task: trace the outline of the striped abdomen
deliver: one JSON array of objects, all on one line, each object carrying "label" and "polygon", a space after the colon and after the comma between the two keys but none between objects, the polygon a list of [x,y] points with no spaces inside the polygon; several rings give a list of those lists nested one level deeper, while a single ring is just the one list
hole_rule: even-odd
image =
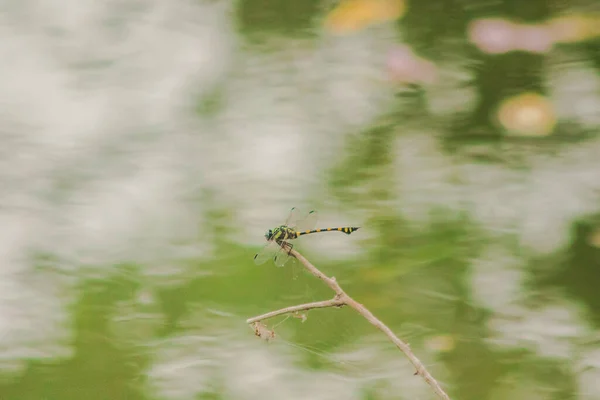
[{"label": "striped abdomen", "polygon": [[308,234],[323,232],[332,231],[337,231],[342,232],[349,235],[350,234],[355,231],[359,229],[359,227],[339,227],[335,228],[327,228],[310,230],[304,231],[300,231],[296,232],[296,237]]}]

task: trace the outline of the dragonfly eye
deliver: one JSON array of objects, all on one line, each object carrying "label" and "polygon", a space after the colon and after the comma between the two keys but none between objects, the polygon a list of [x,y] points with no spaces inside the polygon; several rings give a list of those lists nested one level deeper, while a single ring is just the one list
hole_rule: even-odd
[{"label": "dragonfly eye", "polygon": [[265,234],[265,238],[268,240],[270,240],[273,235],[273,233],[271,229],[269,229]]}]

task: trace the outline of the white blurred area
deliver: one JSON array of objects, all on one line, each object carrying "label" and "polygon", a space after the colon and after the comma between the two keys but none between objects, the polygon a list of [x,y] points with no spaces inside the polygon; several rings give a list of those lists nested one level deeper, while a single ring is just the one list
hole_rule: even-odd
[{"label": "white blurred area", "polygon": [[[163,398],[182,400],[192,398],[198,393],[223,392],[227,397],[240,400],[263,399],[282,399],[298,400],[309,398],[331,400],[339,398],[354,400],[360,399],[357,383],[338,374],[303,371],[293,366],[294,357],[288,349],[280,347],[278,352],[256,342],[252,336],[234,338],[222,335],[227,333],[222,331],[211,337],[197,337],[191,336],[158,343],[153,348],[155,363],[148,373],[150,380],[149,390],[154,394],[158,394]],[[217,336],[227,340],[215,340]]]},{"label": "white blurred area", "polygon": [[[147,276],[162,275],[171,261],[184,256],[211,257],[211,247],[195,241],[188,246],[174,244],[197,239],[202,221],[198,198],[201,189],[212,189],[221,203],[236,210],[237,241],[259,245],[265,228],[284,220],[291,206],[311,207],[305,199],[320,187],[321,172],[342,149],[344,135],[372,123],[393,101],[393,88],[380,76],[393,36],[385,27],[338,39],[325,36],[310,45],[292,42],[282,45],[279,52],[263,54],[243,47],[231,19],[233,3],[220,1],[72,1],[13,1],[4,4],[0,18],[0,340],[0,366],[17,369],[26,357],[63,357],[69,355],[68,289],[75,281],[35,275],[29,257],[36,252],[55,254],[61,262],[54,267],[67,272],[84,271],[103,276],[115,262],[132,261],[144,263]],[[567,227],[575,219],[600,208],[596,196],[600,188],[600,141],[575,147],[551,157],[531,157],[526,173],[456,162],[439,149],[433,134],[409,127],[393,146],[397,149],[398,210],[407,218],[427,225],[428,212],[439,207],[469,211],[474,219],[499,236],[514,235],[531,253],[546,254],[562,249],[570,240]],[[226,351],[216,366],[235,374],[227,382],[229,399],[274,398],[353,398],[355,386],[315,373],[284,372],[292,362],[262,350],[251,342]],[[199,347],[198,353],[168,344],[157,348],[155,364],[149,375],[161,394],[170,399],[188,398],[212,374],[216,356]],[[568,340],[584,335],[588,328],[571,307],[558,304],[535,317],[518,304],[513,308],[520,321],[507,323],[495,318],[489,328],[504,341],[508,335],[519,343],[544,336],[546,324],[568,326]],[[492,257],[473,261],[476,300],[493,309],[506,307],[522,284],[515,260]],[[204,119],[194,114],[196,101],[223,86],[225,106],[216,116]],[[563,100],[577,81],[590,72],[573,65],[553,76]],[[592,110],[573,107],[561,117],[597,121]],[[343,222],[344,216],[331,204],[331,210],[319,209],[325,223]],[[332,239],[334,254],[346,254],[352,247],[346,239]],[[393,391],[400,390],[398,375],[412,376],[405,365],[388,378]],[[580,378],[582,389],[599,391],[589,371]],[[550,357],[547,341],[531,347]],[[497,267],[505,286],[496,286],[497,275],[485,275]],[[428,390],[409,388],[420,399],[428,398]],[[277,396],[268,394],[274,384],[283,389]],[[316,240],[306,246],[323,250]],[[393,359],[403,363],[402,355],[392,354]],[[559,356],[571,355],[568,347]]]},{"label": "white blurred area", "polygon": [[[71,325],[68,310],[77,276],[110,276],[112,264],[130,261],[144,263],[144,273],[161,279],[172,261],[180,257],[210,258],[212,248],[197,241],[203,234],[199,197],[202,189],[212,189],[220,203],[234,208],[241,227],[237,240],[260,244],[266,223],[279,223],[318,174],[321,166],[341,142],[343,132],[371,122],[390,93],[382,80],[376,80],[385,47],[379,36],[365,35],[349,40],[324,39],[314,48],[302,48],[302,43],[283,48],[277,56],[244,51],[231,18],[233,2],[145,1],[75,2],[66,7],[63,0],[46,1],[14,1],[3,4],[0,19],[0,133],[0,239],[0,366],[18,372],[24,359],[70,357]],[[199,98],[213,93],[216,87],[223,87],[225,108],[215,116],[204,119],[193,113]],[[64,278],[34,270],[32,256],[41,253],[57,257],[52,269]],[[244,388],[232,389],[234,398],[243,398]],[[194,381],[175,382],[183,391],[185,383],[194,386]],[[166,398],[178,398],[173,392],[165,389]],[[153,373],[168,376],[158,365]]]},{"label": "white blurred area", "polygon": [[[200,152],[202,143],[197,124],[189,113],[196,92],[206,90],[224,76],[232,53],[233,39],[227,19],[228,8],[222,3],[166,2],[102,2],[84,1],[71,3],[66,7],[63,1],[14,1],[3,4],[0,25],[0,135],[2,142],[0,153],[0,283],[0,358],[3,366],[17,367],[19,359],[69,356],[72,329],[67,308],[76,293],[69,288],[75,278],[61,278],[87,266],[97,268],[93,273],[100,276],[110,274],[111,264],[131,260],[149,263],[148,273],[162,261],[171,241],[193,237],[197,228],[197,211],[185,198],[202,184],[202,171],[209,169]],[[31,258],[36,253],[52,254],[60,260],[53,267],[67,274],[46,274],[35,270]]]},{"label": "white blurred area", "polygon": [[[363,398],[366,388],[381,398],[396,398],[399,393],[408,398],[435,399],[428,384],[413,375],[415,371],[408,359],[399,355],[397,349],[382,335],[376,331],[360,340],[333,353],[320,352],[313,346],[302,347],[287,341],[281,330],[273,341],[267,343],[256,338],[248,328],[250,335],[246,335],[246,329],[234,330],[237,323],[233,318],[213,318],[207,327],[206,317],[195,314],[189,317],[190,328],[200,321],[204,326],[203,335],[194,334],[198,329],[190,329],[190,335],[148,342],[148,351],[152,353],[153,365],[146,374],[149,379],[147,390],[164,398],[181,400],[190,398],[198,393],[222,393],[229,398],[244,400],[261,399],[287,399],[294,400],[309,399],[328,400],[339,399],[358,400]],[[309,370],[296,367],[305,355],[306,351],[322,357],[321,361],[331,366],[330,370]],[[422,350],[420,358],[440,381],[444,382],[447,372],[441,364],[432,360],[436,355]],[[347,334],[341,330],[340,335]]]},{"label": "white blurred area", "polygon": [[463,210],[492,235],[501,237],[511,234],[527,254],[548,254],[564,249],[571,239],[569,226],[576,220],[599,211],[598,203],[600,190],[600,161],[597,157],[600,151],[600,140],[591,140],[579,145],[574,145],[555,154],[532,153],[524,158],[521,168],[513,168],[496,164],[473,163],[446,155],[430,129],[418,130],[412,129],[396,141],[396,165],[398,190],[401,194],[400,210],[405,218],[424,224],[430,223],[429,212],[433,209],[447,209],[458,212]]}]

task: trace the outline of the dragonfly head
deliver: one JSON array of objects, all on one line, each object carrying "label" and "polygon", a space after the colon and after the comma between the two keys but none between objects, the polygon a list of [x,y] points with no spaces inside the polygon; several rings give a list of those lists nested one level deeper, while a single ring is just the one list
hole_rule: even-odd
[{"label": "dragonfly head", "polygon": [[267,240],[271,240],[271,239],[273,236],[273,231],[272,229],[268,229],[270,230],[266,231],[265,235],[264,235]]}]

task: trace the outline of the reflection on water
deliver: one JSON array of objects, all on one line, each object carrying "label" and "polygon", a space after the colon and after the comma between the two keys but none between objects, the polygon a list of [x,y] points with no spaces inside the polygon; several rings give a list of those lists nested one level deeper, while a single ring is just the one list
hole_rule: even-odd
[{"label": "reflection on water", "polygon": [[[319,209],[322,226],[362,226],[355,235],[300,238],[295,246],[405,340],[454,399],[600,399],[600,354],[598,348],[600,250],[598,246],[600,175],[598,38],[592,1],[572,10],[556,10],[543,1],[529,7],[482,10],[473,2],[346,1],[337,8],[308,0],[301,7],[277,0],[251,0],[241,5],[220,1],[78,2],[67,7],[63,1],[12,1],[2,6],[0,52],[1,134],[0,165],[0,399],[429,399],[435,396],[403,356],[375,329],[348,309],[311,310],[305,319],[275,319],[277,340],[267,343],[258,340],[244,321],[251,316],[290,305],[331,298],[330,290],[300,269],[253,265],[252,256],[263,243],[264,230],[280,223],[292,206]],[[515,43],[514,29],[528,37]]]}]

